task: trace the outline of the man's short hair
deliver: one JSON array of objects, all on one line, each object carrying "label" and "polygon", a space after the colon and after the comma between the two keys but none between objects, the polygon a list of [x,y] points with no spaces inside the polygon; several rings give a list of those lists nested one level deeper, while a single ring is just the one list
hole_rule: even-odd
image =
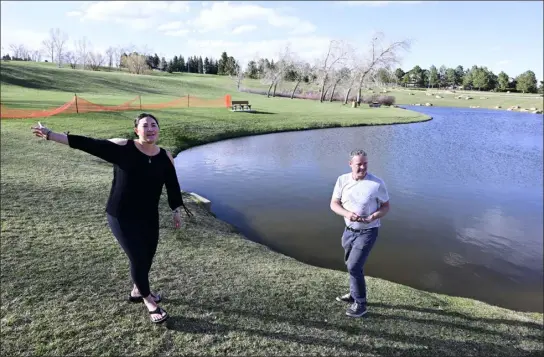
[{"label": "man's short hair", "polygon": [[351,151],[350,156],[350,160],[357,156],[367,157],[367,153],[363,150],[362,149],[359,149]]}]

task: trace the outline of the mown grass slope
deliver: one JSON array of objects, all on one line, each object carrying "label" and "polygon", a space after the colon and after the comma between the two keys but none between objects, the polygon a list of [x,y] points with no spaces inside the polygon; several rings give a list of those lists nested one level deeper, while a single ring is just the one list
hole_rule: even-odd
[{"label": "mown grass slope", "polygon": [[[428,293],[376,278],[368,278],[370,313],[366,319],[349,319],[344,314],[345,306],[336,302],[333,297],[346,291],[348,284],[346,273],[308,266],[245,239],[228,225],[214,218],[196,203],[187,201],[195,216],[179,232],[172,229],[165,196],[161,200],[161,238],[151,275],[152,287],[166,295],[162,305],[172,316],[165,326],[155,326],[150,323],[144,306],[125,303],[130,286],[127,260],[106,226],[104,207],[111,181],[111,166],[81,152],[33,137],[29,128],[36,120],[16,119],[1,121],[1,235],[0,258],[2,355],[366,355],[414,355],[437,356],[480,355],[542,355],[542,314],[522,313],[491,306],[477,301]],[[243,95],[263,114],[232,113],[225,109],[189,108],[154,112],[161,120],[162,146],[179,149],[231,136],[336,125],[361,125],[416,121],[426,118],[412,112],[395,108],[365,109],[343,108],[336,103],[324,104]],[[3,85],[7,66],[2,65],[2,100],[28,102],[47,100],[61,102],[73,92],[117,104],[120,98],[134,96],[129,85],[146,86],[160,93],[149,93],[150,98],[175,97],[171,89],[187,87],[196,95],[223,96],[229,87],[216,86],[197,76],[137,77],[128,75],[84,72],[67,74],[62,69],[41,71],[37,65],[19,73],[20,82]],[[130,137],[132,112],[62,115],[41,120],[53,129],[98,137]],[[32,87],[37,76],[44,76],[45,89]],[[116,90],[101,85],[102,81],[118,81]]]}]

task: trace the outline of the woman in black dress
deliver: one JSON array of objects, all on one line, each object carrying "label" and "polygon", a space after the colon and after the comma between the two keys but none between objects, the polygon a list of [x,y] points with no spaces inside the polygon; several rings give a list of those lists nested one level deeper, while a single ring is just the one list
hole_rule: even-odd
[{"label": "woman in black dress", "polygon": [[40,123],[32,128],[34,134],[45,139],[68,145],[72,148],[78,149],[103,159],[113,164],[113,181],[106,207],[107,218],[111,231],[129,258],[131,275],[134,285],[128,299],[133,302],[143,301],[149,311],[152,322],[159,323],[165,321],[168,316],[165,310],[156,305],[161,299],[161,296],[151,293],[148,276],[157,247],[159,234],[159,221],[158,206],[163,186],[166,186],[169,206],[172,210],[175,228],[181,227],[181,218],[179,208],[183,207],[190,216],[190,212],[184,206],[172,155],[165,150],[156,145],[160,131],[158,121],[152,114],[142,113],[134,120],[134,130],[138,138],[134,140],[124,139],[96,139],[79,135],[55,133]]}]

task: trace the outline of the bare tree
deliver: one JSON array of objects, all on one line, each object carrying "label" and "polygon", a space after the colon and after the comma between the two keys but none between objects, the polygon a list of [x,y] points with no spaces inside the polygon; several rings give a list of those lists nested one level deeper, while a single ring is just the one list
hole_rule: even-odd
[{"label": "bare tree", "polygon": [[237,88],[238,92],[240,89],[240,85],[242,81],[245,77],[245,74],[241,66],[240,65],[239,61],[236,61],[234,65],[234,75],[229,75],[230,78],[235,81]]},{"label": "bare tree", "polygon": [[97,71],[104,62],[105,59],[103,55],[99,52],[89,52],[88,54],[88,58],[89,66],[93,71]]},{"label": "bare tree", "polygon": [[23,44],[10,44],[10,46],[9,47],[13,54],[13,57],[20,59],[26,60],[29,56],[29,52]]},{"label": "bare tree", "polygon": [[149,68],[148,64],[147,63],[147,57],[144,55],[140,54],[136,52],[132,53],[126,57],[126,64],[125,64],[129,72],[129,73],[138,74],[144,74]]},{"label": "bare tree", "polygon": [[32,61],[39,62],[41,62],[42,51],[38,50],[35,50],[31,52],[31,57]]},{"label": "bare tree", "polygon": [[50,29],[50,35],[54,45],[57,55],[58,67],[60,68],[62,63],[64,46],[68,38],[67,34],[63,32],[58,28],[54,29]]},{"label": "bare tree", "polygon": [[351,73],[350,69],[346,67],[344,67],[339,70],[334,71],[331,80],[332,84],[332,88],[329,101],[332,102],[334,98],[334,94],[336,89],[338,85],[347,81],[349,81]]},{"label": "bare tree", "polygon": [[86,37],[83,37],[83,39],[77,41],[76,44],[76,49],[77,53],[78,61],[82,65],[82,69],[85,69],[87,65],[88,57],[91,46],[90,40],[89,42]]},{"label": "bare tree", "polygon": [[76,69],[78,60],[78,56],[73,52],[71,51],[67,51],[64,56],[64,60],[68,63],[72,69]]},{"label": "bare tree", "polygon": [[326,93],[325,87],[329,78],[330,72],[342,65],[345,61],[349,52],[349,47],[344,41],[331,40],[329,44],[328,50],[319,62],[317,67],[318,69],[317,73],[320,85],[320,102],[324,102]]},{"label": "bare tree", "polygon": [[42,41],[42,46],[43,44],[44,51],[46,54],[51,56],[51,60],[52,64],[54,62],[55,46],[55,45],[52,39],[50,38]]},{"label": "bare tree", "polygon": [[372,40],[368,51],[367,58],[359,66],[358,91],[357,102],[360,103],[363,85],[369,74],[376,71],[380,68],[385,68],[400,63],[400,50],[409,50],[411,44],[410,40],[405,40],[393,42],[383,46],[384,36],[382,33],[377,33]]},{"label": "bare tree", "polygon": [[277,86],[282,80],[292,61],[292,54],[289,46],[286,46],[284,50],[279,53],[279,57],[278,61],[274,63],[270,63],[270,65],[264,69],[265,73],[264,74],[263,82],[269,86],[267,93],[267,97],[270,97],[270,93],[273,88],[273,96],[274,98]]},{"label": "bare tree", "polygon": [[115,66],[119,69],[120,69],[121,65],[121,57],[125,51],[125,50],[122,46],[118,46],[114,48],[114,52],[113,57],[114,55],[114,60],[113,62]]},{"label": "bare tree", "polygon": [[303,61],[297,60],[299,61],[295,61],[291,64],[291,68],[294,72],[295,77],[294,79],[295,83],[295,87],[294,87],[290,98],[293,99],[297,89],[302,81],[307,80],[311,81],[311,77],[314,72],[314,68],[308,63]]},{"label": "bare tree", "polygon": [[116,49],[110,46],[106,51],[106,58],[108,62],[108,66],[111,72],[111,70],[114,64],[114,57],[116,53]]}]

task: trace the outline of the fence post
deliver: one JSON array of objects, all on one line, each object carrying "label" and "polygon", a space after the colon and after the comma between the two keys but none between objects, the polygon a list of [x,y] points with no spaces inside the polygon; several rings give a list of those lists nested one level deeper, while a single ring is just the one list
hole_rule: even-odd
[{"label": "fence post", "polygon": [[141,95],[139,95],[139,98],[140,110],[142,110],[141,97]]},{"label": "fence post", "polygon": [[78,93],[74,93],[75,97],[76,112],[77,114],[79,113],[78,109],[77,94]]},{"label": "fence post", "polygon": [[189,93],[187,96],[187,107],[189,107]]}]

